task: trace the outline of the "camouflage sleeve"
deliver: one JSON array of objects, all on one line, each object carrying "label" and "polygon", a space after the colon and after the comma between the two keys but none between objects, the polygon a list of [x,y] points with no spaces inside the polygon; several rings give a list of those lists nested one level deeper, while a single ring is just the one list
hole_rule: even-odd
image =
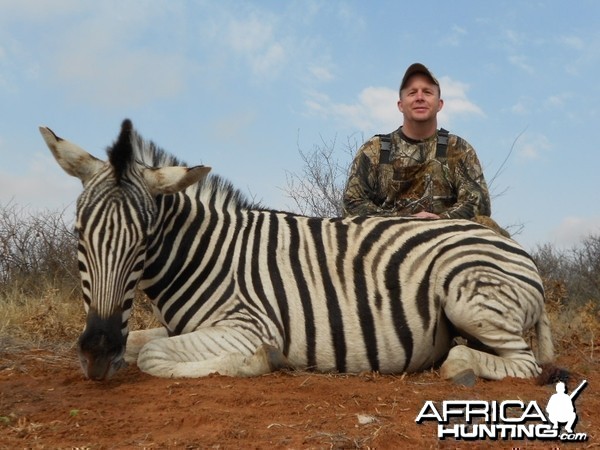
[{"label": "camouflage sleeve", "polygon": [[456,152],[448,155],[450,165],[451,175],[455,182],[457,191],[457,201],[454,206],[447,211],[441,214],[442,217],[453,218],[471,219],[478,215],[491,216],[491,204],[488,189],[480,163],[473,147],[466,141],[460,137],[456,137]]},{"label": "camouflage sleeve", "polygon": [[381,215],[382,211],[376,202],[378,189],[378,153],[380,145],[378,137],[374,137],[361,146],[352,164],[346,186],[343,195],[342,204],[344,216],[355,215],[369,215],[376,214]]}]

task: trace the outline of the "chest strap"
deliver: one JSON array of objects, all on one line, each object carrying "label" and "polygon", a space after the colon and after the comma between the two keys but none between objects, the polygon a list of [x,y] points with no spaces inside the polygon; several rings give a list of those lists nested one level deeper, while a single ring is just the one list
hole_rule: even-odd
[{"label": "chest strap", "polygon": [[449,131],[444,129],[445,128],[441,128],[438,132],[436,151],[436,155],[435,158],[442,163],[446,161],[447,154],[447,150],[449,138]]},{"label": "chest strap", "polygon": [[379,164],[389,164],[391,148],[391,134],[384,135],[379,135],[380,139],[380,153]]},{"label": "chest strap", "polygon": [[[442,163],[446,161],[449,136],[449,131],[441,127],[438,132],[435,158]],[[391,134],[387,134],[383,135],[379,135],[380,141],[380,153],[379,164],[389,164],[392,144]]]}]

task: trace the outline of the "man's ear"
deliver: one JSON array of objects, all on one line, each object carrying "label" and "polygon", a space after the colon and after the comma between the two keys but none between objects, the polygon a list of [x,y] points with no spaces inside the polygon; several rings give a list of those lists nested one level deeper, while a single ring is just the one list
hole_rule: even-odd
[{"label": "man's ear", "polygon": [[439,101],[438,108],[438,112],[441,111],[444,105],[444,103],[443,99],[440,99]]}]

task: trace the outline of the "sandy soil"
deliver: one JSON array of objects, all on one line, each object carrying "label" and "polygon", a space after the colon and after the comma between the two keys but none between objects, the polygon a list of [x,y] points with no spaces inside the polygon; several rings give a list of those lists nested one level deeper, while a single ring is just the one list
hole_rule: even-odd
[{"label": "sandy soil", "polygon": [[571,370],[569,391],[586,378],[589,384],[576,399],[578,421],[575,431],[588,434],[588,441],[571,444],[555,441],[511,440],[466,442],[453,439],[438,440],[436,423],[415,424],[415,419],[427,399],[438,402],[445,400],[536,400],[543,408],[555,389],[555,385],[539,386],[532,380],[507,379],[497,382],[478,380],[473,388],[456,386],[440,379],[436,371],[404,376],[383,376],[371,373],[356,375],[329,375],[281,372],[251,379],[236,379],[215,375],[202,379],[182,380],[154,378],[142,373],[134,366],[126,368],[108,382],[100,383],[84,379],[72,352],[60,354],[46,350],[13,350],[0,347],[0,448],[89,448],[94,449],[125,448],[209,448],[213,449],[292,448],[555,448],[600,448],[600,359],[587,349],[580,355],[558,358],[558,364]]}]

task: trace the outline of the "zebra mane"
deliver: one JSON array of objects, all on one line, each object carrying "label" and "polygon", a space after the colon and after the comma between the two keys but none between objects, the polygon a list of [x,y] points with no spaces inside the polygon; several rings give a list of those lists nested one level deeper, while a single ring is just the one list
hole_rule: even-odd
[{"label": "zebra mane", "polygon": [[107,150],[110,163],[112,165],[117,181],[118,185],[124,177],[131,165],[133,160],[133,149],[131,141],[131,135],[133,131],[133,125],[129,119],[125,119],[122,123],[121,128],[121,132],[112,147]]},{"label": "zebra mane", "polygon": [[[133,127],[132,122],[126,118],[122,123],[120,134],[113,146],[107,149],[109,160],[114,169],[118,184],[133,164],[138,164],[145,167],[157,168],[168,166],[177,166],[188,167],[188,165],[171,154],[166,152],[151,141],[144,139]],[[248,200],[244,194],[236,188],[228,181],[218,175],[211,174],[202,180],[194,187],[198,200],[204,202],[210,202],[216,209],[265,209],[258,203]]]}]

